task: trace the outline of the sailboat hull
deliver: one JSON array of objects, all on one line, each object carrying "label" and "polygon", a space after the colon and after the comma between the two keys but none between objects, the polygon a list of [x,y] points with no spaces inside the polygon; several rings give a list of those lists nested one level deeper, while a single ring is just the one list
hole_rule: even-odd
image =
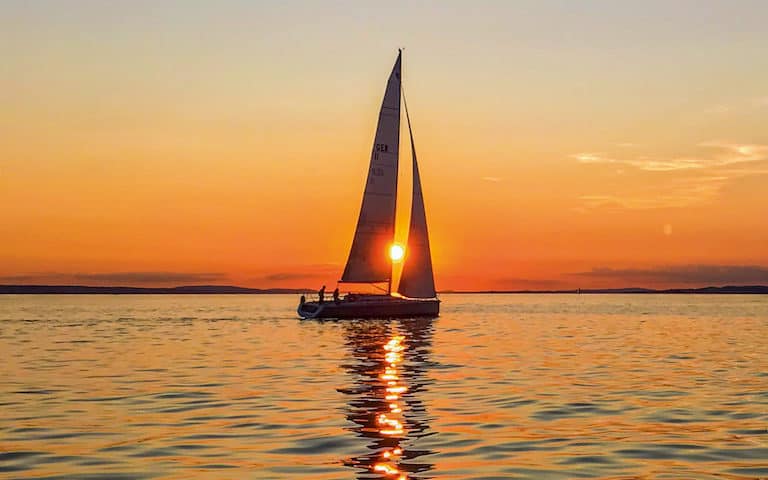
[{"label": "sailboat hull", "polygon": [[343,299],[335,302],[331,300],[321,303],[313,301],[300,304],[297,310],[300,317],[304,319],[323,318],[350,319],[386,318],[423,317],[438,317],[440,300],[436,298],[423,299],[419,298],[396,297],[387,295],[360,295]]}]

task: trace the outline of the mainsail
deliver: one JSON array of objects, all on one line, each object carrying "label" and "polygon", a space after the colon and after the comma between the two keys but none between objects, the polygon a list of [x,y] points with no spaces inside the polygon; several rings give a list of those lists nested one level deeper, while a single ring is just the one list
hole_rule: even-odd
[{"label": "mainsail", "polygon": [[400,115],[401,79],[401,56],[399,53],[387,84],[380,112],[361,209],[349,257],[342,278],[342,282],[359,283],[385,282],[391,279],[391,264],[388,257],[388,251],[394,237],[394,230],[397,188]]},{"label": "mainsail", "polygon": [[410,120],[406,103],[406,116],[408,124],[413,163],[413,187],[411,213],[406,257],[403,267],[398,292],[403,296],[415,298],[432,298],[436,296],[433,273],[429,240],[425,210],[417,159]]}]

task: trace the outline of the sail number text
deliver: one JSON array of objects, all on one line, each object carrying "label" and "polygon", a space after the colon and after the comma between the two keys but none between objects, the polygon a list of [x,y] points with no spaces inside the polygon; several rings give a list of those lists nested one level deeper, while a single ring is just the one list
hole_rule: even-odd
[{"label": "sail number text", "polygon": [[374,160],[379,160],[379,152],[386,153],[388,153],[388,145],[386,144],[380,143],[376,143],[374,146],[374,152],[373,156]]}]

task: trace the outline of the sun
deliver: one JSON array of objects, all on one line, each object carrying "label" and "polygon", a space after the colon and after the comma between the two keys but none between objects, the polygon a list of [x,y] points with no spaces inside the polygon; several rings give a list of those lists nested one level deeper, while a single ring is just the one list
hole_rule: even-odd
[{"label": "sun", "polygon": [[398,244],[394,244],[389,248],[389,253],[390,259],[394,262],[398,262],[402,260],[404,256],[405,252],[404,247]]}]

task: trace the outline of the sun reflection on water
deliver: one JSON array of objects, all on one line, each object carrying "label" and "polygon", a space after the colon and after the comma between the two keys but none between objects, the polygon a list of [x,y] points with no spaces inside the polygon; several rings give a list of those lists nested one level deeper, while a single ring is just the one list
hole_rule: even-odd
[{"label": "sun reflection on water", "polygon": [[[403,412],[400,401],[400,395],[408,389],[400,381],[398,366],[402,361],[402,353],[405,349],[403,344],[404,336],[400,335],[393,335],[383,347],[387,364],[383,372],[380,376],[381,381],[386,383],[384,399],[387,403],[390,411],[378,414],[377,421],[381,435],[392,437],[402,437],[405,433]],[[397,465],[403,452],[399,442],[394,446],[383,451],[380,456],[379,461],[372,466],[373,470],[382,473],[387,476],[396,476],[400,480],[407,479],[407,474],[401,472]]]},{"label": "sun reflection on water", "polygon": [[347,418],[356,424],[351,429],[359,437],[367,439],[367,453],[344,460],[345,464],[358,469],[359,479],[376,477],[395,480],[415,480],[422,477],[418,473],[431,470],[434,465],[416,460],[431,451],[416,448],[418,440],[427,435],[429,429],[427,411],[419,393],[426,388],[433,325],[430,321],[421,319],[405,319],[397,321],[359,321],[346,324],[347,346],[353,361],[344,365],[352,377],[353,387],[338,390],[349,395]]}]

